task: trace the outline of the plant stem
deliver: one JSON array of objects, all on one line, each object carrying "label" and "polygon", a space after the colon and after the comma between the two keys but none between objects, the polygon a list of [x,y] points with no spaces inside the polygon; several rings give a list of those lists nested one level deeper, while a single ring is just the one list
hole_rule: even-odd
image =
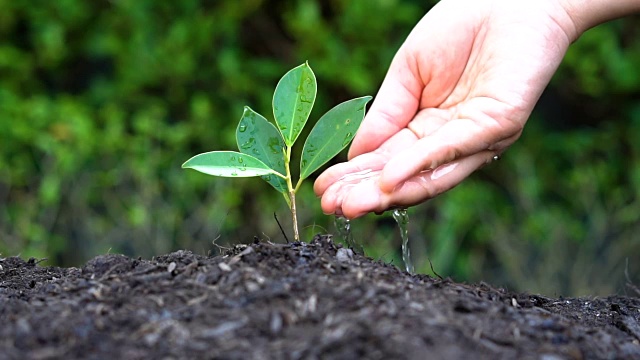
[{"label": "plant stem", "polygon": [[286,146],[286,151],[285,161],[286,177],[286,181],[289,192],[290,204],[290,208],[292,216],[293,227],[294,235],[294,241],[299,241],[299,234],[297,220],[297,215],[295,197],[296,192],[297,188],[294,189],[292,179],[290,168],[291,147]]},{"label": "plant stem", "polygon": [[290,189],[291,209],[292,216],[294,235],[294,241],[299,241],[299,236],[297,220],[297,215],[295,199],[295,191]]}]

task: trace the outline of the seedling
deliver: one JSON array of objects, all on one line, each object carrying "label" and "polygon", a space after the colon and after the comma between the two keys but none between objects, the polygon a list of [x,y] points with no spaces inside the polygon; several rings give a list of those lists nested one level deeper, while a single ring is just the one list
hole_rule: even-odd
[{"label": "seedling", "polygon": [[371,96],[356,98],[337,105],[322,116],[314,126],[305,142],[299,164],[300,168],[299,177],[295,186],[292,179],[291,166],[292,148],[308,119],[316,98],[317,86],[315,75],[309,65],[305,63],[287,72],[279,81],[274,92],[272,104],[276,127],[264,117],[246,105],[236,131],[236,140],[240,152],[230,151],[213,151],[196,155],[183,164],[182,168],[190,168],[210,175],[226,177],[252,177],[259,176],[282,194],[292,213],[294,239],[298,241],[299,237],[295,196],[303,181],[347,146],[352,140],[364,117],[366,104],[371,100]]}]

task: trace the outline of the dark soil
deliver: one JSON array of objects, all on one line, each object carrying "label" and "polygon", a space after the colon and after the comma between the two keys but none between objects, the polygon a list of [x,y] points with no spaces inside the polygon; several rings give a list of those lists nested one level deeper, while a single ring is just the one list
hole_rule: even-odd
[{"label": "dark soil", "polygon": [[484,284],[470,285],[418,275],[411,276],[391,265],[360,256],[333,244],[328,237],[317,236],[312,243],[273,244],[264,242],[233,248],[225,256],[205,257],[182,251],[158,257],[150,261],[115,255],[98,256],[81,268],[41,267],[34,259],[6,258],[0,261],[0,359],[101,359],[317,359],[500,359],[640,359],[640,298],[616,296],[605,298],[558,299],[535,295],[516,294]]}]

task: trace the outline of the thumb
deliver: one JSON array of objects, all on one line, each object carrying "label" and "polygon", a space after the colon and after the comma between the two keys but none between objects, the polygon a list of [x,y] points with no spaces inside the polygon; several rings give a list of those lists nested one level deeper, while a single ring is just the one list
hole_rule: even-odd
[{"label": "thumb", "polygon": [[401,49],[394,59],[375,99],[353,141],[348,154],[349,159],[374,150],[399,131],[407,126],[418,110],[420,96],[424,86],[410,66],[408,60]]}]

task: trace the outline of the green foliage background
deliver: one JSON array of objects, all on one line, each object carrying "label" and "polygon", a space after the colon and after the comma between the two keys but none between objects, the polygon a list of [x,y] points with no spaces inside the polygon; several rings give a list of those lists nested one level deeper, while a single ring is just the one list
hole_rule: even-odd
[{"label": "green foliage background", "polygon": [[[286,204],[267,184],[255,179],[218,179],[180,169],[181,162],[202,151],[234,149],[234,129],[245,105],[267,115],[276,82],[289,69],[308,59],[318,78],[319,93],[312,121],[339,102],[376,91],[396,50],[414,25],[435,1],[388,0],[274,1],[248,0],[210,1],[186,0],[169,2],[150,0],[88,1],[77,0],[37,1],[0,0],[0,254],[49,258],[49,264],[78,265],[93,256],[111,251],[147,257],[185,248],[204,254],[220,245],[252,241],[254,236],[284,242],[273,215],[289,228]],[[410,237],[419,271],[429,272],[427,255],[439,273],[459,280],[482,281],[512,289],[556,295],[594,295],[625,292],[625,271],[636,285],[640,280],[640,29],[637,18],[613,22],[590,31],[574,44],[522,136],[501,161],[490,165],[445,195],[410,210]],[[351,224],[356,238],[362,240],[369,255],[399,264],[400,239],[391,217],[370,215]],[[331,218],[321,214],[309,181],[300,194],[301,222],[305,239],[319,232],[336,233]]]}]

